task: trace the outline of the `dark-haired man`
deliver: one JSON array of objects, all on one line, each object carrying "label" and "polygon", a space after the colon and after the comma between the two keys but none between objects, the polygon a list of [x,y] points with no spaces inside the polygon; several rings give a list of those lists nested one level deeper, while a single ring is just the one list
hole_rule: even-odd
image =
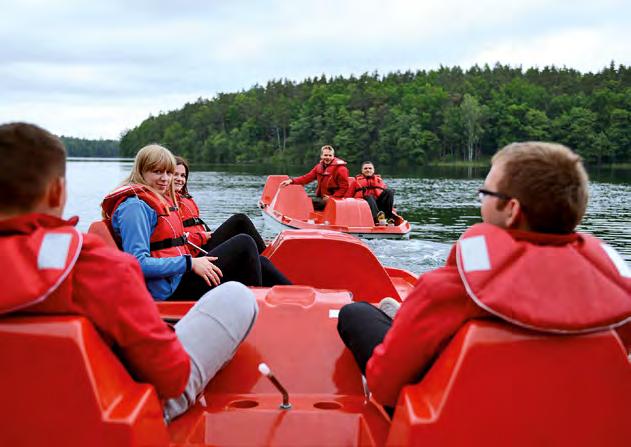
[{"label": "dark-haired man", "polygon": [[[592,236],[574,232],[585,212],[588,199],[587,175],[579,157],[563,145],[536,142],[507,145],[493,157],[491,169],[479,193],[483,223],[470,227],[452,248],[445,266],[422,275],[396,314],[385,312],[367,303],[352,303],[342,308],[339,315],[338,330],[347,347],[351,350],[377,400],[387,406],[393,407],[403,386],[418,381],[448,342],[468,320],[479,318],[497,318],[511,324],[547,332],[579,333],[615,327],[631,320],[631,269],[613,248]],[[382,301],[392,310],[390,299]]]},{"label": "dark-haired man", "polygon": [[251,327],[257,315],[257,305],[252,293],[241,284],[229,282],[210,291],[171,329],[161,320],[154,302],[146,289],[140,267],[134,257],[109,247],[95,235],[81,233],[74,228],[78,219],[62,220],[66,199],[65,166],[66,150],[59,138],[32,124],[12,123],[0,126],[0,252],[0,270],[3,274],[0,316],[17,311],[34,314],[72,314],[86,317],[119,355],[120,359],[135,379],[152,384],[163,402],[165,421],[170,420],[186,411],[195,401],[208,382],[232,355]]},{"label": "dark-haired man", "polygon": [[394,223],[395,214],[393,214],[394,198],[394,191],[388,188],[380,175],[376,174],[374,164],[370,161],[364,161],[361,166],[361,173],[355,176],[355,180],[349,189],[347,196],[357,198],[362,198],[369,204],[375,223],[382,225],[386,223]]},{"label": "dark-haired man", "polygon": [[321,148],[321,161],[313,167],[311,171],[304,175],[296,178],[291,178],[281,182],[280,188],[291,184],[305,185],[317,180],[316,196],[313,200],[314,210],[323,210],[329,197],[340,198],[344,198],[347,192],[349,185],[348,179],[349,175],[345,161],[335,157],[335,150],[331,145],[326,145]]}]

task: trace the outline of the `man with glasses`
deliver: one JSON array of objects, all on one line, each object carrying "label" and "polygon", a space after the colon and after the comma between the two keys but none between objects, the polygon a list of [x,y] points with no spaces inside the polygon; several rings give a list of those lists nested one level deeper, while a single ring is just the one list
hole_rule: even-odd
[{"label": "man with glasses", "polygon": [[280,183],[280,187],[284,187],[291,184],[305,185],[317,180],[316,196],[313,200],[313,205],[315,210],[323,210],[329,197],[340,198],[345,197],[349,184],[348,180],[349,174],[345,161],[335,157],[335,150],[331,145],[326,145],[321,148],[321,161],[313,167],[311,171],[300,177],[288,179]]},{"label": "man with glasses", "polygon": [[613,248],[592,236],[574,232],[585,212],[588,199],[588,180],[580,157],[564,146],[550,143],[528,142],[508,145],[494,155],[490,171],[479,193],[483,223],[470,227],[452,248],[445,266],[421,276],[413,290],[397,312],[391,298],[383,300],[379,309],[365,302],[352,303],[342,308],[339,314],[338,331],[347,347],[351,350],[375,398],[386,406],[393,407],[403,386],[418,381],[431,365],[433,360],[467,321],[478,318],[496,318],[515,325],[547,332],[577,333],[600,330],[621,325],[631,319],[631,269]]}]

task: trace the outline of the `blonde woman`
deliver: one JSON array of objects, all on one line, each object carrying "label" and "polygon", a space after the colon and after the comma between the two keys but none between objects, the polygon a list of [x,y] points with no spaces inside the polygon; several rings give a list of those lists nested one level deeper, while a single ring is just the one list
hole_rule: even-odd
[{"label": "blonde woman", "polygon": [[155,300],[196,300],[210,289],[226,281],[237,281],[249,286],[269,286],[291,283],[269,263],[262,267],[255,241],[249,235],[241,234],[233,237],[214,248],[207,256],[193,257],[186,242],[181,217],[177,209],[173,184],[173,176],[176,166],[175,158],[169,150],[156,144],[143,147],[137,154],[130,174],[121,187],[108,195],[102,203],[104,217],[123,250],[135,256],[139,261],[148,289]]}]

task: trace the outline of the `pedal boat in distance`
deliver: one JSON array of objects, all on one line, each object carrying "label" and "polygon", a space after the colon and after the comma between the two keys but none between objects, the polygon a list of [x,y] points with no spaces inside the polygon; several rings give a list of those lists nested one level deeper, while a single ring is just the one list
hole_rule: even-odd
[{"label": "pedal boat in distance", "polygon": [[331,198],[323,211],[314,211],[313,204],[302,185],[289,185],[283,188],[279,187],[281,182],[289,178],[285,175],[270,175],[267,179],[259,202],[259,206],[266,221],[280,229],[315,229],[328,230],[346,233],[363,238],[386,238],[395,239],[408,238],[411,228],[410,223],[395,213],[394,223],[389,225],[375,225],[368,203],[362,199],[349,198],[337,199]]}]

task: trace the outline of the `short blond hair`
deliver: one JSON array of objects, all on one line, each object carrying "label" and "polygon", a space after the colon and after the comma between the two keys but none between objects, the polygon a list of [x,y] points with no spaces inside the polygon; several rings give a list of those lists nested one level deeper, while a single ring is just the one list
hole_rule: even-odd
[{"label": "short blond hair", "polygon": [[[164,170],[171,173],[175,173],[176,163],[174,155],[166,148],[158,144],[150,144],[140,149],[136,155],[132,169],[128,177],[123,181],[123,185],[135,183],[149,186],[143,176],[143,172],[155,170]],[[176,203],[174,184],[171,182],[168,193],[173,203]],[[155,191],[159,196],[161,195]]]},{"label": "short blond hair", "polygon": [[334,155],[335,153],[335,149],[330,145],[325,145],[321,147],[321,156],[324,150],[329,150],[333,152]]},{"label": "short blond hair", "polygon": [[588,176],[583,165],[581,157],[567,147],[560,144],[541,142],[523,142],[507,145],[495,154],[492,159],[493,164],[503,164],[503,178],[499,181],[498,190],[502,193],[518,199],[532,231],[561,234],[572,232],[581,221],[586,211],[588,200]]}]

